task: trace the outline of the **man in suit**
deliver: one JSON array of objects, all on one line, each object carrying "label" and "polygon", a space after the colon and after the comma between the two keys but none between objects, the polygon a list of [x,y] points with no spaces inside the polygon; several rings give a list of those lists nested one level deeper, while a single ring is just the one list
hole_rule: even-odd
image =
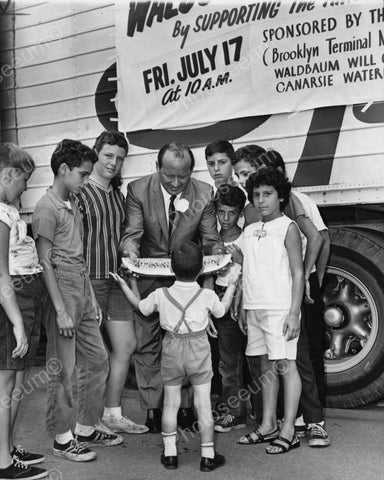
[{"label": "man in suit", "polygon": [[[205,254],[218,253],[224,248],[217,230],[217,222],[212,201],[212,188],[207,184],[191,177],[195,162],[192,151],[182,144],[172,143],[162,147],[158,153],[157,172],[129,183],[127,193],[126,207],[127,219],[125,231],[121,241],[121,250],[123,255],[131,258],[146,257],[160,258],[169,257],[170,253],[177,244],[187,241],[194,241],[201,244]],[[136,374],[142,407],[147,410],[146,424],[152,433],[161,432],[161,413],[163,388],[160,373],[161,342],[162,338],[158,315],[144,317],[135,312],[135,324],[138,343],[135,358]],[[173,277],[141,277],[136,281],[142,299],[157,288],[170,286],[174,281]]]}]

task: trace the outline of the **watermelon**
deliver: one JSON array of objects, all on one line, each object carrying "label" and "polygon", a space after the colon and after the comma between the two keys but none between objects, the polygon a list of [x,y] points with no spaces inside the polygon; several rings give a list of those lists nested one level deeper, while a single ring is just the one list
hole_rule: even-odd
[{"label": "watermelon", "polygon": [[[155,277],[164,276],[168,277],[175,275],[171,271],[171,258],[139,258],[135,261],[125,256],[122,260],[122,266],[134,273],[140,276],[157,276]],[[231,254],[220,254],[216,255],[203,256],[203,275],[209,274],[221,269],[228,265],[231,260]]]}]

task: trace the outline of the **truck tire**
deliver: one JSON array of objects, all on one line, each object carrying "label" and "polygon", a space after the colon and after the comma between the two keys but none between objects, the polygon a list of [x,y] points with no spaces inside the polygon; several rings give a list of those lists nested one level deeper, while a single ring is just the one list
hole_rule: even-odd
[{"label": "truck tire", "polygon": [[326,328],[326,337],[325,366],[327,386],[327,406],[335,408],[352,408],[366,405],[384,398],[384,241],[379,235],[368,232],[345,228],[335,229],[330,228],[331,254],[324,282],[324,300],[325,304],[324,317]]}]

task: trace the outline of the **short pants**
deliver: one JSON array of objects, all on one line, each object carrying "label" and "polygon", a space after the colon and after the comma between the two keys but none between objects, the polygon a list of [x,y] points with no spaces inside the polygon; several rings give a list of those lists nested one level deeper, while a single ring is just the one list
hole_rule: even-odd
[{"label": "short pants", "polygon": [[296,360],[297,345],[298,337],[292,340],[287,341],[285,336],[283,336],[283,323],[290,310],[261,310],[247,310],[247,317],[248,339],[245,355],[249,356],[256,356],[268,354],[269,360],[279,360],[283,359],[292,360]]},{"label": "short pants", "polygon": [[189,380],[192,385],[202,385],[210,382],[213,376],[212,369],[211,352],[206,330],[184,334],[180,334],[166,331],[162,345],[161,368],[161,375],[164,385],[169,386],[176,386],[184,384],[184,379]]},{"label": "short pants", "polygon": [[3,308],[0,305],[0,370],[24,370],[26,366],[30,366],[34,364],[35,359],[40,337],[41,315],[42,283],[40,274],[32,275],[12,276],[16,299],[20,309],[29,346],[27,354],[22,358],[12,358],[12,352],[16,346],[16,341],[13,332],[13,325],[8,318]]},{"label": "short pants", "polygon": [[133,309],[118,284],[112,279],[92,279],[91,282],[99,305],[103,311],[103,321],[130,321],[134,320],[134,316]]}]

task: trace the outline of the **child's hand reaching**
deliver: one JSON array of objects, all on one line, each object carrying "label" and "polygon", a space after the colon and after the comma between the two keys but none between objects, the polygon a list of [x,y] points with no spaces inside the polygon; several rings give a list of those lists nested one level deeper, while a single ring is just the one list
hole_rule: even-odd
[{"label": "child's hand reaching", "polygon": [[241,266],[237,263],[235,263],[233,264],[228,277],[228,285],[236,285],[241,273]]},{"label": "child's hand reaching", "polygon": [[16,342],[16,346],[14,350],[12,352],[12,358],[18,358],[16,357],[22,358],[27,353],[28,349],[28,341],[25,332],[24,326],[22,325],[14,325],[13,328],[13,332]]},{"label": "child's hand reaching", "polygon": [[299,316],[291,313],[289,313],[286,318],[283,324],[283,335],[286,336],[287,341],[291,340],[297,337],[300,333],[300,320]]},{"label": "child's hand reaching", "polygon": [[226,248],[227,253],[230,253],[232,257],[232,261],[241,265],[242,265],[243,259],[243,255],[241,250],[238,246],[234,244],[229,244],[231,245],[227,245]]},{"label": "child's hand reaching", "polygon": [[109,271],[109,275],[118,283],[121,288],[127,285],[125,281],[122,277],[117,274],[110,272]]}]

